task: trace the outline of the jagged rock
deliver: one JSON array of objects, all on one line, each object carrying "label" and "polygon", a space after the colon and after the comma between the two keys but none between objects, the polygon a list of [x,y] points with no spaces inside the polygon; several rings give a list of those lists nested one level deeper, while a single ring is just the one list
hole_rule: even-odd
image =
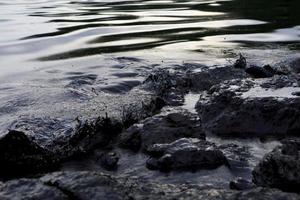
[{"label": "jagged rock", "polygon": [[260,186],[274,187],[280,189],[284,191],[295,192],[299,193],[300,183],[300,140],[289,141],[285,142],[282,146],[276,147],[272,152],[268,153],[256,167],[253,172],[253,179],[254,183]]},{"label": "jagged rock", "polygon": [[211,88],[208,92],[201,95],[196,107],[203,125],[203,129],[214,134],[232,136],[262,136],[269,135],[280,136],[288,134],[298,134],[300,129],[300,98],[292,93],[300,90],[299,83],[299,77],[285,76],[275,76],[268,79],[262,79],[256,80],[250,79],[226,81]]},{"label": "jagged rock", "polygon": [[101,164],[105,169],[110,170],[115,170],[117,167],[119,159],[119,156],[114,152],[111,152],[107,153],[103,153],[101,154],[99,159]]},{"label": "jagged rock", "polygon": [[255,185],[250,181],[246,180],[242,178],[239,178],[235,180],[230,182],[229,187],[230,185],[230,189],[237,190],[247,190],[255,188]]},{"label": "jagged rock", "polygon": [[193,138],[183,138],[169,144],[156,144],[148,149],[148,153],[153,156],[147,161],[147,167],[150,169],[157,169],[162,171],[166,171],[180,169],[191,170],[207,168],[216,168],[224,164],[227,164],[227,160],[223,153],[218,149],[214,143],[209,142]]},{"label": "jagged rock", "polygon": [[178,108],[174,109],[170,108],[166,108],[162,113],[146,119],[139,123],[134,125],[121,134],[120,141],[120,146],[122,147],[131,149],[137,151],[141,146],[145,150],[153,144],[162,143],[169,143],[181,138],[188,137],[198,138],[201,139],[205,139],[205,135],[203,133],[200,122],[197,117],[197,115],[191,113],[183,109]]}]

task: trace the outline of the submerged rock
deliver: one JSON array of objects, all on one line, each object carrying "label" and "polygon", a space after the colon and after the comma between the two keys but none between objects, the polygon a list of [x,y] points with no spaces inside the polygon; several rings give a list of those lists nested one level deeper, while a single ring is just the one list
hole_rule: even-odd
[{"label": "submerged rock", "polygon": [[296,91],[300,91],[299,82],[299,78],[290,76],[275,76],[271,78],[255,80],[251,79],[237,80],[226,81],[211,88],[208,92],[201,95],[196,107],[203,125],[204,130],[211,133],[225,136],[263,136],[267,135],[282,136],[288,134],[298,134],[300,129],[300,98],[292,93]]},{"label": "submerged rock", "polygon": [[168,109],[164,109],[162,113],[146,119],[137,124],[134,125],[121,134],[120,141],[120,146],[122,147],[131,149],[137,151],[141,146],[142,149],[147,151],[148,147],[154,144],[169,143],[181,138],[188,137],[203,139],[205,139],[205,135],[203,133],[200,121],[198,119],[197,115],[191,113],[186,110],[178,108],[174,109],[170,108]]},{"label": "submerged rock", "polygon": [[218,149],[214,143],[209,142],[193,138],[183,138],[169,144],[156,144],[148,149],[148,153],[153,156],[147,161],[147,167],[150,169],[157,169],[163,171],[175,170],[178,169],[193,170],[209,168],[216,168],[224,164],[227,164],[227,160],[223,153]]},{"label": "submerged rock", "polygon": [[272,152],[268,153],[256,167],[253,172],[253,179],[254,183],[260,186],[273,187],[278,188],[284,191],[295,192],[299,193],[300,183],[300,141],[298,140],[290,141],[286,142],[281,146],[275,148]]}]

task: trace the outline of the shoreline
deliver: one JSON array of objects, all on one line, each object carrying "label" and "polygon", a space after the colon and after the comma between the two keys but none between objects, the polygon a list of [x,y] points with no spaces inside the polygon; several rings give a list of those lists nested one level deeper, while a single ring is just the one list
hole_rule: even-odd
[{"label": "shoreline", "polygon": [[[16,188],[17,192],[28,194],[37,188],[44,188],[37,198],[50,198],[48,191],[59,190],[58,199],[86,199],[94,195],[100,195],[104,198],[109,198],[111,194],[117,199],[128,193],[138,199],[143,197],[154,198],[169,198],[174,197],[191,198],[200,195],[215,199],[223,199],[222,194],[230,199],[251,192],[255,195],[270,195],[275,199],[281,196],[298,199],[300,195],[281,192],[297,192],[300,180],[297,174],[297,166],[290,171],[276,171],[290,164],[299,166],[298,154],[300,150],[298,135],[300,121],[300,63],[299,59],[280,67],[266,66],[252,66],[241,56],[234,64],[222,67],[209,67],[189,64],[186,68],[179,67],[172,70],[162,69],[153,70],[142,83],[125,93],[120,95],[118,101],[123,97],[125,104],[113,115],[108,105],[102,112],[102,116],[98,117],[71,119],[23,116],[9,126],[9,131],[0,138],[0,159],[2,164],[0,168],[3,180],[0,195],[13,197],[18,194],[10,190],[13,184],[23,181],[22,186]],[[72,86],[92,88],[94,76],[70,75],[79,79],[71,79]],[[88,191],[93,188],[94,179],[102,179],[107,176],[109,181],[100,184],[95,191]],[[185,104],[189,94],[194,94],[193,98],[199,98],[194,106]],[[73,190],[80,186],[77,180],[85,182],[87,191]],[[192,196],[188,193],[181,191],[174,191],[173,187],[184,188],[192,192]],[[271,168],[270,159],[278,162],[279,169]],[[287,88],[286,96],[278,96],[278,91]],[[150,191],[145,191],[141,186],[150,184]],[[210,196],[212,190],[218,193],[220,197]],[[121,193],[112,194],[115,188],[120,188]],[[129,180],[130,184],[122,186],[124,179]],[[165,186],[170,192],[160,194]],[[115,103],[109,96],[105,102]],[[253,88],[259,88],[260,93],[253,92]],[[247,140],[256,141],[249,146]],[[263,189],[259,187],[269,187],[278,189]],[[281,180],[275,179],[279,172]],[[295,152],[284,152],[290,148]],[[105,176],[99,172],[110,174]],[[18,174],[18,177],[9,176]],[[31,188],[25,188],[32,184]]]}]

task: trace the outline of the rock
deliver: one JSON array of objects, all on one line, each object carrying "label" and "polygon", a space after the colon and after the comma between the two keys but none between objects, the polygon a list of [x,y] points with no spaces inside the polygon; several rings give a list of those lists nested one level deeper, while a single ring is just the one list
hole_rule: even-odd
[{"label": "rock", "polygon": [[250,165],[248,161],[248,160],[252,158],[252,156],[248,147],[238,145],[233,143],[228,143],[230,144],[223,144],[218,146],[218,150],[219,149],[223,152],[227,159],[229,165],[232,171],[236,171],[235,172],[243,170],[250,170]]},{"label": "rock", "polygon": [[235,180],[230,182],[229,187],[230,185],[230,189],[237,190],[247,190],[252,189],[256,186],[250,181],[246,180],[242,178],[239,178]]},{"label": "rock", "polygon": [[275,76],[271,78],[255,80],[250,79],[226,81],[211,88],[208,92],[201,95],[196,107],[202,122],[203,129],[210,133],[225,136],[247,136],[247,137],[272,135],[273,136],[282,136],[288,134],[298,134],[300,129],[300,98],[291,92],[300,91],[299,82],[299,77],[285,76]]},{"label": "rock", "polygon": [[0,185],[0,199],[5,200],[25,200],[29,199],[42,200],[66,200],[67,196],[62,192],[56,188],[54,187],[45,185],[44,183],[37,179],[17,179],[19,180],[15,180],[9,181]]},{"label": "rock", "polygon": [[267,65],[262,67],[256,66],[251,66],[245,69],[245,72],[252,76],[254,78],[266,78],[274,76],[276,73],[276,72],[271,66]]},{"label": "rock", "polygon": [[142,200],[145,199],[162,199],[171,200],[175,199],[200,200],[246,200],[250,199],[265,200],[280,200],[284,199],[295,200],[300,200],[299,194],[285,193],[276,189],[264,188],[257,188],[244,191],[235,191],[226,189],[210,188],[204,188],[200,185],[178,184],[164,184],[153,182],[149,182],[137,179],[117,177],[101,173],[84,171],[67,171],[65,172],[57,172],[45,175],[39,179],[22,179],[10,181],[0,185],[0,195],[1,199],[13,199],[20,200],[31,199],[33,198],[37,200],[50,199],[58,200],[65,199],[78,199],[82,200],[101,199],[113,199],[111,200],[128,199]]},{"label": "rock", "polygon": [[121,135],[120,139],[119,146],[123,148],[130,149],[135,152],[139,151],[141,147],[142,142],[141,140],[141,136],[142,124],[135,124],[129,128],[124,132]]},{"label": "rock", "polygon": [[101,154],[99,159],[101,164],[105,169],[110,170],[115,170],[117,167],[119,159],[119,157],[116,153],[112,152],[108,152],[110,153],[103,153]]},{"label": "rock", "polygon": [[149,89],[155,92],[155,94],[165,100],[168,104],[173,106],[182,105],[184,100],[184,96],[188,91],[190,87],[190,81],[183,72],[179,71],[176,71],[172,72],[168,70],[163,69],[159,69],[157,70],[156,70],[147,77],[144,82],[144,88]]},{"label": "rock", "polygon": [[31,173],[44,170],[49,169],[54,166],[57,161],[52,154],[52,153],[42,148],[33,141],[28,138],[23,132],[14,131],[12,130],[0,139],[0,172],[1,176],[17,176],[22,175],[27,173]]},{"label": "rock", "polygon": [[179,169],[188,170],[193,170],[209,168],[216,168],[224,164],[227,164],[227,160],[223,154],[213,143],[193,138],[183,138],[169,144],[156,144],[148,149],[148,153],[153,156],[147,161],[147,167],[150,169],[157,169],[163,171],[175,170]]},{"label": "rock", "polygon": [[188,78],[191,80],[191,90],[197,92],[201,91],[208,90],[213,86],[222,82],[226,80],[230,80],[238,78],[246,78],[250,77],[244,70],[238,69],[231,66],[226,66],[224,67],[203,67],[200,69],[188,72],[187,73]]},{"label": "rock", "polygon": [[300,183],[300,140],[290,141],[286,142],[281,146],[277,147],[271,152],[266,155],[262,160],[255,168],[253,172],[253,182],[259,186],[262,186],[278,188],[284,191],[295,192],[299,193]]},{"label": "rock", "polygon": [[233,68],[245,69],[247,65],[247,61],[245,57],[241,54],[239,54],[239,57],[235,62],[233,66],[235,67]]},{"label": "rock", "polygon": [[117,136],[122,131],[122,125],[117,121],[115,121],[107,117],[101,119],[101,117],[93,121],[80,121],[76,122],[67,120],[44,118],[21,118],[10,126],[11,130],[0,139],[0,158],[1,164],[0,169],[0,174],[11,176],[18,176],[30,173],[37,173],[45,170],[47,171],[61,162],[72,157],[88,152],[99,146],[102,147],[109,144],[111,140]]},{"label": "rock", "polygon": [[297,58],[293,60],[289,63],[290,68],[296,73],[300,73],[300,58]]},{"label": "rock", "polygon": [[146,152],[148,147],[154,144],[165,143],[169,143],[181,138],[188,137],[198,138],[201,139],[205,139],[200,122],[196,114],[192,114],[186,110],[179,108],[166,108],[159,114],[144,120],[139,123],[134,125],[121,134],[120,141],[120,146],[122,147],[131,149],[137,151],[141,146]]},{"label": "rock", "polygon": [[[44,183],[60,190],[67,194],[68,194],[69,199],[92,200],[90,199],[105,199],[120,200],[125,198],[126,196],[125,192],[123,193],[121,182],[108,175],[100,173],[94,172],[58,172],[49,174],[41,178]],[[123,187],[126,187],[125,183]]]}]

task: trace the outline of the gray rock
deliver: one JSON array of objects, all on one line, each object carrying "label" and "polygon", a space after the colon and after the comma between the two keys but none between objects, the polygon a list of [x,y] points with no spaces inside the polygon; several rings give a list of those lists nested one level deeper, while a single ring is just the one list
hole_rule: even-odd
[{"label": "gray rock", "polygon": [[196,107],[203,125],[203,129],[211,133],[226,136],[245,136],[249,137],[256,136],[263,136],[267,135],[280,136],[288,134],[298,134],[300,129],[300,98],[292,93],[296,91],[300,91],[299,82],[299,78],[290,76],[275,76],[271,78],[255,80],[251,79],[237,80],[226,81],[213,87],[207,92],[201,95]]},{"label": "gray rock", "polygon": [[227,164],[227,160],[223,153],[218,149],[214,143],[209,142],[193,138],[183,138],[169,144],[156,144],[148,149],[149,154],[153,156],[147,161],[147,167],[150,169],[157,169],[162,171],[166,171],[179,169],[190,170],[194,170],[208,168],[216,168],[224,164]]},{"label": "gray rock", "polygon": [[171,200],[175,199],[200,200],[246,200],[250,199],[261,200],[284,200],[282,199],[296,200],[300,199],[299,195],[290,193],[285,193],[276,189],[262,188],[257,188],[240,192],[226,189],[208,188],[204,188],[200,185],[178,184],[165,184],[143,181],[144,180],[121,178],[101,173],[84,171],[77,171],[69,172],[57,172],[43,176],[39,179],[22,179],[9,181],[0,185],[0,198],[5,200],[12,199],[21,200],[34,199],[38,200],[51,199],[57,200],[70,199],[90,200],[93,199],[107,199],[111,200],[128,199],[142,200],[147,199]]},{"label": "gray rock", "polygon": [[208,90],[213,86],[227,80],[230,80],[238,78],[248,78],[250,77],[244,70],[235,68],[231,66],[227,66],[223,67],[201,67],[203,68],[196,70],[198,71],[192,71],[187,73],[188,78],[191,80],[191,90],[194,91],[201,91]]},{"label": "gray rock", "polygon": [[82,121],[76,122],[67,120],[44,118],[21,118],[11,126],[11,130],[0,139],[0,160],[1,164],[0,169],[0,174],[7,176],[17,176],[29,173],[37,173],[45,170],[49,170],[56,165],[69,158],[89,152],[99,145],[106,146],[122,129],[122,125],[118,122],[106,117],[107,118],[99,118],[92,121]]},{"label": "gray rock", "polygon": [[166,108],[159,114],[144,120],[139,123],[134,125],[121,134],[120,141],[120,146],[126,148],[137,150],[141,147],[142,149],[147,151],[147,148],[154,144],[169,143],[181,138],[188,137],[198,138],[201,139],[205,139],[200,122],[196,114],[193,114],[183,109],[177,108]]},{"label": "gray rock", "polygon": [[290,141],[286,142],[281,146],[275,148],[272,152],[268,153],[256,167],[253,172],[253,179],[254,183],[260,186],[274,187],[286,191],[295,192],[299,193],[300,183],[300,141],[299,140],[295,141]]},{"label": "gray rock", "polygon": [[237,190],[247,190],[255,188],[255,186],[253,182],[246,180],[242,178],[238,178],[238,179],[231,181],[229,185],[230,187],[230,189]]},{"label": "gray rock", "polygon": [[67,197],[63,192],[58,189],[54,187],[45,185],[45,184],[37,179],[17,179],[19,180],[15,180],[9,181],[0,185],[0,199],[3,200],[27,200],[31,199],[40,200],[65,200],[68,198]]}]

